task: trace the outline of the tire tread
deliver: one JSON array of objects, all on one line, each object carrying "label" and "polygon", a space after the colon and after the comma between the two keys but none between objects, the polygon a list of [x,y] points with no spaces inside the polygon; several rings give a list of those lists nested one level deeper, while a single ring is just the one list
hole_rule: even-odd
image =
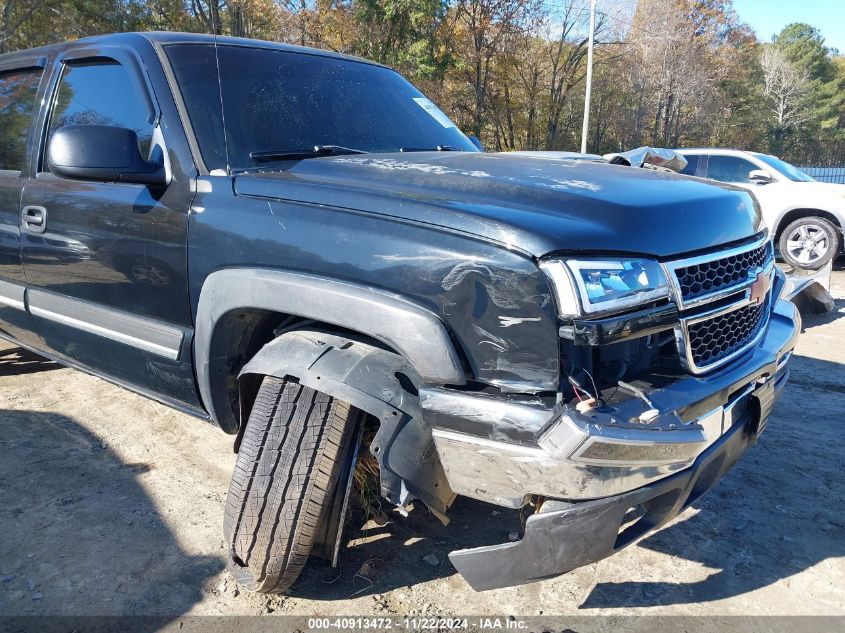
[{"label": "tire tread", "polygon": [[282,592],[295,582],[305,564],[329,507],[358,410],[345,403],[290,379],[265,377],[257,396],[243,436],[227,499],[224,521],[224,533],[230,550],[229,569],[238,581],[253,590],[266,593]]}]

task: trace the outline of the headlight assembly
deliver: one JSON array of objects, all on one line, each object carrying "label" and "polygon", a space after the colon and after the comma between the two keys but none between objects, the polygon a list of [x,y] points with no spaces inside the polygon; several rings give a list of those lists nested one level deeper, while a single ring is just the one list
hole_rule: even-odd
[{"label": "headlight assembly", "polygon": [[551,280],[556,294],[559,316],[572,317],[622,311],[669,295],[665,276],[659,263],[653,260],[634,258],[618,258],[584,259],[550,260],[542,263],[541,267]]}]

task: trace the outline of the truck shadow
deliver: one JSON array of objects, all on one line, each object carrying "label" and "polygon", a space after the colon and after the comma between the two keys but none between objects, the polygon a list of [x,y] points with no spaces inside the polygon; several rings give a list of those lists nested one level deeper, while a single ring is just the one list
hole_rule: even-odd
[{"label": "truck shadow", "polygon": [[742,595],[786,579],[824,561],[845,555],[845,480],[843,476],[842,412],[845,408],[845,365],[799,356],[793,361],[793,377],[760,441],[716,487],[694,504],[688,516],[648,537],[635,546],[650,551],[639,555],[637,577],[665,575],[666,565],[652,571],[646,566],[666,555],[700,563],[702,579],[694,582],[656,581],[601,582],[595,586],[580,608],[585,609],[704,603]]},{"label": "truck shadow", "polygon": [[55,362],[30,352],[22,348],[13,346],[0,349],[0,376],[17,375],[47,371],[55,369],[60,369],[62,366]]},{"label": "truck shadow", "polygon": [[[405,518],[391,513],[386,515],[387,524],[360,529],[367,519],[360,506],[352,508],[347,523],[337,569],[332,569],[326,561],[312,557],[297,583],[288,593],[293,596],[317,600],[342,600],[353,596],[381,594],[388,591],[456,575],[448,559],[448,552],[458,549],[508,542],[510,533],[519,531],[519,511],[511,511],[460,496],[449,511],[450,523],[446,527],[420,503],[416,501],[414,510]],[[470,591],[462,581],[463,590]]]},{"label": "truck shadow", "polygon": [[3,455],[0,461],[0,505],[5,536],[0,542],[0,613],[5,616],[77,614],[68,612],[69,605],[87,604],[85,615],[159,615],[167,617],[183,614],[202,598],[202,582],[220,571],[223,564],[219,558],[193,556],[183,551],[139,480],[151,469],[145,463],[126,463],[102,442],[70,417],[42,411],[22,410],[1,410],[0,421]]}]

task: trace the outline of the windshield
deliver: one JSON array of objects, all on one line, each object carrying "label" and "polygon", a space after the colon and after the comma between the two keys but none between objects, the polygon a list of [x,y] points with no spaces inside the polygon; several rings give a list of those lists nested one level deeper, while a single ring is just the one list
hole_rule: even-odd
[{"label": "windshield", "polygon": [[798,182],[814,182],[813,178],[798,169],[792,165],[780,159],[770,155],[760,154],[755,154],[756,157],[791,180]]},{"label": "windshield", "polygon": [[[209,44],[180,44],[165,47],[179,86],[204,160],[209,170],[226,169],[227,165],[234,171],[267,166],[287,160],[300,159],[317,146],[335,146],[367,152],[396,152],[403,148],[416,150],[448,148],[466,151],[478,151],[471,141],[427,98],[395,71],[367,63],[313,54],[256,47],[222,45],[218,46],[220,82],[218,87],[214,46]],[[223,111],[221,116],[220,92],[222,92]]]}]

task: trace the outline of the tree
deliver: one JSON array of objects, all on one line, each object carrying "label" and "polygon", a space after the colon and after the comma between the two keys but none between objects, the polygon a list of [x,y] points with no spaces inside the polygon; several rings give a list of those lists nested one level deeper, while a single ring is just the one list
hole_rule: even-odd
[{"label": "tree", "polygon": [[793,23],[786,26],[780,33],[773,37],[772,42],[784,55],[791,62],[804,71],[811,80],[829,81],[834,75],[834,70],[830,55],[830,50],[825,46],[824,39],[819,30],[806,23]]},{"label": "tree", "polygon": [[521,23],[536,5],[536,0],[458,0],[455,9],[458,23],[459,35],[463,35],[468,44],[464,50],[465,59],[463,66],[467,82],[471,86],[474,99],[471,106],[472,116],[471,131],[477,136],[481,136],[492,70],[496,59],[503,51],[506,43],[513,42],[510,36],[519,31]]},{"label": "tree", "polygon": [[[434,99],[466,132],[478,135],[491,149],[577,149],[583,110],[587,18],[586,0],[0,0],[0,53],[96,34],[129,30],[167,30],[215,33],[295,43],[365,57],[395,67]],[[807,164],[823,160],[845,160],[845,59],[827,46],[818,29],[804,22],[789,25],[763,45],[735,13],[731,0],[599,0],[589,148],[596,152],[619,151],[646,144],[662,146],[713,145],[777,152],[792,161]]]},{"label": "tree", "polygon": [[359,25],[356,52],[363,56],[397,68],[413,76],[439,77],[449,65],[450,55],[438,46],[438,30],[446,18],[447,6],[445,0],[359,0],[356,7],[356,17]]},{"label": "tree", "polygon": [[[546,38],[549,43],[546,47],[549,60],[550,69],[548,81],[548,91],[546,148],[551,150],[557,148],[561,115],[572,91],[584,77],[585,71],[582,62],[587,54],[588,33],[575,36],[577,26],[584,23],[584,13],[573,4],[568,3],[560,11],[552,22],[557,33],[553,36],[549,33]],[[599,14],[596,23],[596,40],[600,40],[606,25],[604,14]]]},{"label": "tree", "polygon": [[803,91],[803,98],[794,97],[796,111],[792,125],[785,126],[778,121],[771,134],[772,149],[803,161],[813,154],[817,155],[827,146],[841,142],[845,136],[843,121],[845,110],[845,79],[839,72],[831,50],[825,44],[819,30],[805,23],[795,23],[789,25],[774,37],[771,45],[793,69],[792,74],[797,76],[799,82],[791,91]]},{"label": "tree", "polygon": [[775,118],[777,128],[781,134],[805,122],[809,116],[809,109],[807,105],[807,98],[810,93],[810,79],[806,70],[791,62],[783,52],[778,48],[770,46],[763,51],[761,62],[764,79],[764,93],[768,98],[771,104],[771,110]]},{"label": "tree", "polygon": [[6,0],[0,3],[0,53],[101,33],[130,30],[136,26],[133,19],[135,3],[130,0]]}]

